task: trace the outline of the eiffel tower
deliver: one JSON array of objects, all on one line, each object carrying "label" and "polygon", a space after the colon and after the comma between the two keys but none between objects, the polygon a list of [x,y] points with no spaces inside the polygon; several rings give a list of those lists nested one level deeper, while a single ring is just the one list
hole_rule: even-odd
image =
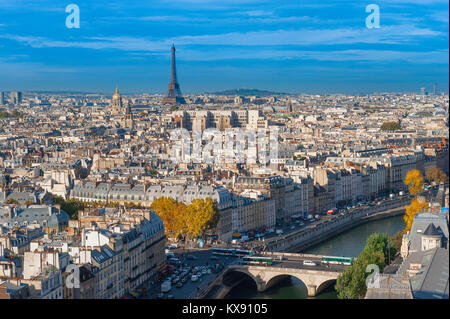
[{"label": "eiffel tower", "polygon": [[178,83],[176,72],[175,53],[175,48],[173,44],[171,50],[172,51],[171,74],[171,76],[166,95],[162,101],[162,104],[186,104],[186,102],[181,92],[180,87]]}]

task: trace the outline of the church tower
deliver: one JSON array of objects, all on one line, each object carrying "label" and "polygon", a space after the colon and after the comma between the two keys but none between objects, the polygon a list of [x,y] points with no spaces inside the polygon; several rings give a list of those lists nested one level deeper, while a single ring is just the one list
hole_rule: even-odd
[{"label": "church tower", "polygon": [[133,130],[134,128],[134,124],[133,117],[130,104],[128,104],[126,110],[125,117],[125,121],[124,125],[125,127]]}]

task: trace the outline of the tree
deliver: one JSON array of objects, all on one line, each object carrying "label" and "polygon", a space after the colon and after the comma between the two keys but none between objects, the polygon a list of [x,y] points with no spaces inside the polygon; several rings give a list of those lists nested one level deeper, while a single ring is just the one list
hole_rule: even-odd
[{"label": "tree", "polygon": [[435,167],[431,167],[426,170],[426,178],[430,183],[433,182],[437,184],[442,183],[444,183],[448,178],[441,168]]},{"label": "tree", "polygon": [[374,233],[367,240],[364,248],[354,263],[343,272],[338,278],[335,287],[339,299],[360,299],[364,298],[367,290],[366,280],[370,273],[366,271],[367,266],[373,264],[377,266],[381,271],[388,262],[389,258],[393,259],[396,251],[393,247],[388,248],[389,236],[388,234],[380,234]]},{"label": "tree", "polygon": [[392,132],[393,131],[400,130],[401,128],[400,124],[397,122],[385,122],[381,125],[380,129],[383,131],[388,131]]},{"label": "tree", "polygon": [[215,228],[219,220],[219,215],[216,203],[209,198],[205,199],[197,199],[191,202],[191,204],[186,207],[187,227],[187,235],[192,238],[195,238],[201,235],[204,235],[206,231]]},{"label": "tree", "polygon": [[414,169],[408,172],[404,180],[404,183],[408,188],[411,195],[416,195],[420,193],[423,189],[424,179],[422,175],[419,170]]},{"label": "tree", "polygon": [[81,201],[74,199],[70,199],[66,200],[59,196],[54,196],[53,199],[54,203],[60,205],[62,210],[63,210],[69,215],[71,219],[77,219],[78,217],[78,211],[80,210],[84,210],[84,208],[90,203],[85,203]]},{"label": "tree", "polygon": [[404,230],[398,232],[392,236],[391,237],[391,246],[397,250],[395,251],[400,251],[402,242],[403,234],[404,234]]},{"label": "tree", "polygon": [[180,203],[173,199],[166,197],[161,197],[152,202],[151,208],[162,220],[164,225],[165,231],[170,237],[178,237],[186,233],[186,206],[182,203]]},{"label": "tree", "polygon": [[150,171],[150,175],[154,176],[158,175],[158,171],[154,169],[150,169],[149,173]]},{"label": "tree", "polygon": [[405,211],[404,220],[406,224],[405,228],[403,232],[405,233],[409,231],[410,231],[415,215],[421,211],[421,210],[426,209],[429,207],[428,202],[424,201],[419,201],[418,199],[414,199],[411,201],[411,205],[405,207]]}]

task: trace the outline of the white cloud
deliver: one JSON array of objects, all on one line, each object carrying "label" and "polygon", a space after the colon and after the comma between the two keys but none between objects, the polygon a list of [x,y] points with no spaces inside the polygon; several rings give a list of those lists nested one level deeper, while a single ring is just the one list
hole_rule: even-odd
[{"label": "white cloud", "polygon": [[75,47],[97,49],[116,49],[128,51],[152,51],[165,50],[169,44],[173,42],[179,45],[219,45],[242,46],[262,46],[295,45],[299,46],[362,43],[401,43],[414,42],[419,36],[431,37],[448,35],[445,33],[408,24],[391,26],[383,26],[379,29],[354,28],[324,29],[282,30],[269,31],[235,32],[220,34],[197,35],[193,36],[188,35],[175,37],[171,39],[155,40],[132,37],[92,37],[82,41],[64,41],[52,40],[42,37],[5,35],[0,38],[6,38],[28,44],[33,47]]}]

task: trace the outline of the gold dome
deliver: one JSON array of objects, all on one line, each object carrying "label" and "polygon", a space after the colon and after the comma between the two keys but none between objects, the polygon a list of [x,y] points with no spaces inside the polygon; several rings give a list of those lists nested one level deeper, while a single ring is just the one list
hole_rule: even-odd
[{"label": "gold dome", "polygon": [[120,96],[119,91],[117,87],[115,93],[112,98],[115,99],[120,99],[121,95]]}]

